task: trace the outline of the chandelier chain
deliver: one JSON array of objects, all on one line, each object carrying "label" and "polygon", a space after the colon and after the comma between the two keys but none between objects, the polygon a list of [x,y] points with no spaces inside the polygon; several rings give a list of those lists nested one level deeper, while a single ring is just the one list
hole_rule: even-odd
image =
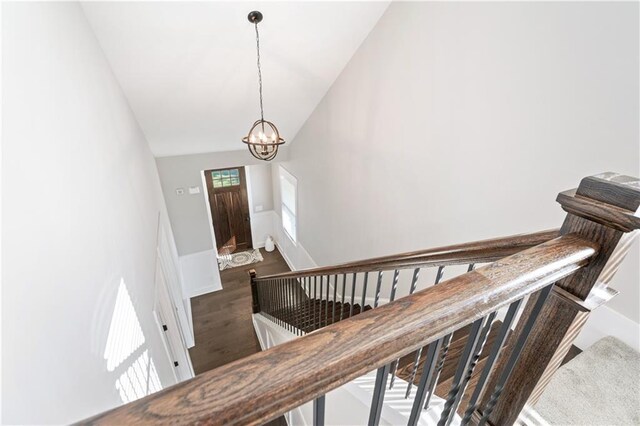
[{"label": "chandelier chain", "polygon": [[261,120],[264,121],[263,104],[263,96],[261,67],[260,58],[260,48],[259,39],[258,24],[256,21],[255,26],[256,37],[257,55],[257,63],[259,83],[259,92],[260,108]]}]

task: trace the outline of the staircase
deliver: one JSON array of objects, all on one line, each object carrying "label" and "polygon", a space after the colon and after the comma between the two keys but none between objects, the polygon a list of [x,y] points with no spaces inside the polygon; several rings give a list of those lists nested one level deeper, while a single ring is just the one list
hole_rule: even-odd
[{"label": "staircase", "polygon": [[353,304],[336,301],[308,298],[305,301],[293,307],[287,307],[276,310],[269,315],[275,319],[275,321],[296,332],[305,334],[358,314],[361,312],[372,309],[370,305],[366,305],[363,310],[359,304]]},{"label": "staircase", "polygon": [[[640,179],[609,173],[583,179],[578,189],[559,193],[557,200],[568,214],[560,229],[422,250],[344,264],[260,277],[250,273],[253,312],[261,321],[286,327],[289,341],[203,374],[171,388],[89,419],[89,423],[120,424],[156,423],[263,424],[293,410],[312,405],[308,412],[314,426],[325,425],[325,413],[348,415],[349,407],[337,411],[330,396],[347,384],[364,379],[370,392],[368,420],[361,419],[352,424],[380,425],[384,417],[382,413],[392,404],[406,412],[406,425],[515,425],[525,406],[535,404],[592,311],[618,293],[607,287],[640,227]],[[400,385],[406,386],[399,401],[394,398]]]},{"label": "staircase", "polygon": [[[338,301],[311,298],[307,297],[303,302],[293,307],[287,307],[276,310],[270,315],[273,320],[296,334],[306,334],[371,309],[371,305],[365,305],[364,310],[357,302],[351,309],[351,304]],[[453,384],[456,367],[459,363],[466,343],[469,337],[471,325],[467,325],[453,333],[446,355],[443,359],[435,392],[437,396],[445,398]],[[427,351],[420,349],[402,357],[392,366],[391,373],[406,382],[406,398],[419,384],[419,380],[423,373]],[[458,414],[464,415],[463,407],[467,407],[472,391],[477,383],[488,358],[488,351],[483,351],[479,354],[476,368],[471,377],[458,409]],[[491,347],[497,339],[499,329],[503,322],[499,320],[494,320],[486,339],[485,346]],[[389,379],[389,389],[393,388],[396,382],[393,377]],[[503,347],[508,349],[508,342]]]}]

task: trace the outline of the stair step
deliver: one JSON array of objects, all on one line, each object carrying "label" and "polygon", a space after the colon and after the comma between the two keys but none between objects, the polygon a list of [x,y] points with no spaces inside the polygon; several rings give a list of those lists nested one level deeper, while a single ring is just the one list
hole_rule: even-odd
[{"label": "stair step", "polygon": [[[348,318],[350,313],[354,315],[359,314],[362,310],[360,304],[354,304],[352,309],[350,303],[344,303],[310,298],[293,307],[289,307],[278,310],[272,312],[271,315],[305,332],[310,332],[334,323],[340,321],[341,317],[344,319]],[[364,309],[365,311],[372,308],[367,305]]]}]

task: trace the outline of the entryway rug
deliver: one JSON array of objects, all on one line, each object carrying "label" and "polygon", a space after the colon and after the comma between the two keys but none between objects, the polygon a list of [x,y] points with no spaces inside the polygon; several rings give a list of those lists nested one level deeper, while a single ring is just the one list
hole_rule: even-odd
[{"label": "entryway rug", "polygon": [[555,374],[535,407],[542,418],[552,425],[640,425],[640,354],[614,337],[609,336],[600,340],[559,369]]},{"label": "entryway rug", "polygon": [[219,269],[220,271],[231,268],[243,266],[263,261],[263,258],[259,250],[260,249],[253,249],[251,250],[245,251],[224,255],[219,255],[218,259]]}]

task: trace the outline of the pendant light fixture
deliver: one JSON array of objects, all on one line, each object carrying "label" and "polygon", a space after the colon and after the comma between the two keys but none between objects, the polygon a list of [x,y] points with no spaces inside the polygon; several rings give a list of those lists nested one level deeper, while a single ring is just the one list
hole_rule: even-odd
[{"label": "pendant light fixture", "polygon": [[260,59],[260,50],[258,24],[262,21],[263,17],[262,13],[258,11],[251,11],[248,16],[248,21],[255,25],[257,53],[257,60],[259,91],[260,113],[260,119],[254,122],[247,135],[241,140],[247,145],[250,152],[257,159],[268,161],[274,159],[277,154],[279,146],[285,143],[285,140],[281,137],[277,128],[273,123],[264,119],[262,85],[262,79]]}]

